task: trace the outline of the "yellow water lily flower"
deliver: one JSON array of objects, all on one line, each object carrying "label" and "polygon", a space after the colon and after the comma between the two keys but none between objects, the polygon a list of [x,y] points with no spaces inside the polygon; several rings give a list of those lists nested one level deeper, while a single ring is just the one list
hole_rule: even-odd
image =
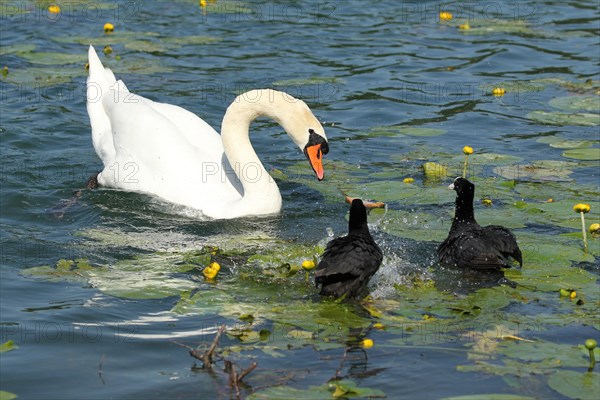
[{"label": "yellow water lily flower", "polygon": [[56,5],[52,5],[48,7],[48,11],[51,13],[57,14],[60,13],[61,9],[60,6]]},{"label": "yellow water lily flower", "polygon": [[315,264],[314,261],[310,260],[304,260],[301,265],[303,269],[307,270],[311,270],[311,269],[315,268]]},{"label": "yellow water lily flower", "polygon": [[200,0],[199,2],[201,7],[203,7],[203,8],[207,6],[207,4],[206,0]]},{"label": "yellow water lily flower", "polygon": [[500,87],[496,87],[492,90],[492,94],[495,96],[500,97],[505,95],[506,91],[504,88]]},{"label": "yellow water lily flower", "polygon": [[573,206],[573,210],[578,213],[587,213],[590,211],[591,207],[589,204],[579,203],[581,204],[575,204],[577,205]]},{"label": "yellow water lily flower", "polygon": [[486,199],[482,199],[482,204],[486,206],[491,206],[492,204],[492,200],[488,198],[484,198]]},{"label": "yellow water lily flower", "polygon": [[469,23],[463,23],[465,24],[460,24],[458,27],[459,29],[464,30],[469,30],[470,28],[470,27]]},{"label": "yellow water lily flower", "polygon": [[590,233],[594,234],[592,235],[596,235],[600,234],[600,224],[598,223],[593,223],[595,224],[591,224],[589,228]]},{"label": "yellow water lily flower", "polygon": [[210,280],[214,279],[217,275],[220,269],[220,265],[215,262],[211,262],[208,266],[204,268],[203,273],[206,279]]},{"label": "yellow water lily flower", "polygon": [[360,344],[361,347],[366,349],[370,348],[374,346],[374,343],[372,339],[366,338],[361,341]]},{"label": "yellow water lily flower", "polygon": [[373,323],[373,328],[381,330],[385,329],[385,326],[381,323],[375,323],[374,325]]},{"label": "yellow water lily flower", "polygon": [[582,234],[583,238],[584,252],[587,253],[588,249],[587,239],[586,232],[586,227],[584,214],[589,212],[591,208],[590,204],[580,203],[573,206],[573,211],[580,213],[581,217]]},{"label": "yellow water lily flower", "polygon": [[453,17],[452,13],[444,11],[443,11],[439,13],[439,16],[440,20],[451,20]]},{"label": "yellow water lily flower", "polygon": [[405,179],[404,177],[403,182],[408,184],[409,183],[413,183],[415,181],[414,178],[408,177],[406,178]]},{"label": "yellow water lily flower", "polygon": [[463,172],[462,176],[465,180],[467,177],[468,158],[471,153],[472,155],[474,151],[472,147],[470,146],[464,146],[462,151],[465,155],[465,159],[463,167]]},{"label": "yellow water lily flower", "polygon": [[114,31],[114,25],[111,23],[105,23],[103,28],[105,33],[109,33]]}]

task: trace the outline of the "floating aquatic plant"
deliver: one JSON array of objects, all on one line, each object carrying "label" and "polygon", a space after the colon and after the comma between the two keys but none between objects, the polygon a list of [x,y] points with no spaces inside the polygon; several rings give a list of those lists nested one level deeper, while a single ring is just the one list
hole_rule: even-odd
[{"label": "floating aquatic plant", "polygon": [[449,12],[445,11],[443,11],[439,13],[439,16],[440,20],[445,21],[447,21],[453,19],[453,14]]},{"label": "floating aquatic plant", "polygon": [[595,363],[595,359],[594,350],[597,346],[597,341],[593,339],[589,339],[585,341],[585,346],[589,353],[590,365],[588,369],[590,371],[594,369]]},{"label": "floating aquatic plant", "polygon": [[582,230],[583,240],[584,252],[588,253],[588,248],[586,230],[585,219],[584,214],[589,212],[591,208],[589,204],[585,204],[581,203],[580,204],[576,204],[573,208],[574,211],[580,213],[581,218]]},{"label": "floating aquatic plant", "polygon": [[501,97],[505,95],[506,91],[504,88],[500,87],[496,87],[492,90],[492,94],[497,97]]},{"label": "floating aquatic plant", "polygon": [[465,155],[465,161],[464,161],[462,177],[466,179],[467,177],[468,158],[470,154],[472,154],[474,150],[473,149],[471,146],[464,146],[463,148],[463,152]]},{"label": "floating aquatic plant", "polygon": [[114,32],[114,25],[111,23],[105,23],[103,27],[104,32],[106,33],[110,33]]}]

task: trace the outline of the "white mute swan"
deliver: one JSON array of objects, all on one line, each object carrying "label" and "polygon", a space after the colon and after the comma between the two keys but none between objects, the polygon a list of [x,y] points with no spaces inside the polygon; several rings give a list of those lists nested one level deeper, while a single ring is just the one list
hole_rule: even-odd
[{"label": "white mute swan", "polygon": [[93,145],[105,168],[96,177],[98,185],[132,191],[150,193],[170,202],[200,210],[203,215],[216,219],[273,214],[280,211],[282,200],[278,187],[257,156],[249,139],[249,125],[256,117],[267,116],[278,122],[307,157],[318,179],[324,179],[322,155],[328,153],[328,144],[323,128],[305,103],[285,93],[269,89],[253,90],[238,96],[228,108],[222,122],[221,135],[196,115],[178,106],[156,102],[129,92],[122,80],[117,81],[110,69],[104,68],[94,49],[91,45],[89,51],[89,76],[87,82],[87,108],[91,123]]}]

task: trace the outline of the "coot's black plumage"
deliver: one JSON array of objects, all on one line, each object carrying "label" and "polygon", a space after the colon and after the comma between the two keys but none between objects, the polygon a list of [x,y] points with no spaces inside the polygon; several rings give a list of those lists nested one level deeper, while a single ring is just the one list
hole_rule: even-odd
[{"label": "coot's black plumage", "polygon": [[315,284],[321,286],[320,294],[329,296],[355,298],[366,288],[370,277],[376,273],[383,259],[383,255],[380,249],[373,239],[368,229],[366,208],[360,199],[354,199],[351,203],[348,236],[337,238],[329,242],[315,273]]},{"label": "coot's black plumage", "polygon": [[437,249],[439,259],[442,264],[475,269],[495,269],[512,267],[508,257],[514,258],[522,267],[522,254],[519,248],[514,235],[506,228],[496,225],[482,227],[475,221],[473,203],[475,187],[471,182],[466,179],[459,177],[448,187],[457,191],[455,215],[448,237]]}]

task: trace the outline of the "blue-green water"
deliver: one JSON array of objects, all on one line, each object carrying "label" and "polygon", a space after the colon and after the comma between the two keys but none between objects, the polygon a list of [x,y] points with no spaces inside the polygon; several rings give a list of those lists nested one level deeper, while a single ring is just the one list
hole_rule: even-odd
[{"label": "blue-green water", "polygon": [[[363,387],[381,389],[388,398],[432,398],[489,393],[520,394],[538,398],[587,398],[589,388],[570,396],[549,383],[556,364],[530,365],[546,358],[521,359],[525,373],[494,349],[503,341],[484,348],[475,335],[459,335],[503,327],[518,337],[568,347],[598,336],[598,239],[590,236],[591,257],[557,261],[557,268],[579,268],[591,277],[591,285],[566,279],[566,289],[577,289],[586,302],[582,309],[557,298],[563,269],[521,292],[503,289],[512,302],[484,309],[488,319],[467,316],[452,320],[458,329],[417,323],[432,314],[441,321],[451,318],[435,307],[448,301],[483,301],[476,290],[488,284],[434,266],[435,248],[448,228],[454,194],[440,190],[451,180],[429,181],[420,168],[425,160],[447,164],[453,177],[461,173],[464,145],[475,147],[470,172],[494,198],[494,209],[476,208],[484,223],[502,223],[514,228],[525,254],[525,269],[563,234],[577,234],[577,216],[570,211],[574,201],[593,203],[587,220],[599,223],[599,122],[599,11],[597,1],[472,2],[465,3],[373,1],[210,2],[203,12],[197,1],[61,2],[61,14],[48,14],[46,1],[1,1],[0,64],[9,68],[0,84],[1,218],[0,343],[13,340],[19,348],[1,355],[0,388],[24,398],[230,398],[226,375],[191,370],[194,360],[171,339],[193,346],[212,339],[217,324],[239,325],[244,312],[260,317],[259,304],[275,307],[297,300],[321,305],[315,289],[303,283],[303,275],[289,281],[249,279],[245,258],[292,244],[311,248],[327,236],[327,226],[343,235],[347,208],[337,190],[388,202],[389,214],[372,214],[374,235],[387,257],[371,288],[389,330],[367,330],[376,346],[340,364],[346,342],[333,334],[328,344],[326,328],[315,341],[282,340],[283,330],[295,327],[267,317],[256,324],[272,332],[273,350],[265,351],[263,343],[224,337],[221,345],[243,349],[228,356],[244,367],[254,359],[260,367],[247,377],[243,397],[279,383],[299,389],[322,385],[337,373]],[[85,105],[86,51],[91,42],[99,52],[109,43],[114,52],[101,58],[133,92],[163,102],[179,105],[193,111],[218,130],[225,109],[240,91],[271,86],[305,100],[322,122],[330,142],[324,183],[309,179],[309,166],[275,123],[261,120],[252,125],[252,142],[262,161],[275,171],[285,204],[280,216],[224,222],[199,221],[180,216],[177,209],[144,195],[104,190],[86,193],[69,207],[60,207],[102,166],[93,149]],[[222,277],[215,287],[205,284],[198,270],[173,273],[172,290],[163,296],[143,296],[147,280],[157,279],[152,258],[137,269],[120,271],[123,261],[188,251],[207,244],[241,251],[243,256],[221,257]],[[240,311],[172,312],[185,291],[229,291],[240,303]],[[61,260],[85,259],[96,269],[108,268],[109,275],[35,276],[22,272],[32,267],[55,266]],[[564,212],[576,220],[554,224],[554,209],[523,215],[511,204],[547,200],[565,201]],[[478,364],[477,354],[489,353],[491,362],[516,372],[458,369]],[[445,295],[422,297],[412,280],[431,282]],[[362,324],[381,321],[358,304],[350,307]],[[124,280],[133,286],[138,275],[140,291],[133,295],[109,288]],[[525,180],[522,192],[500,184],[513,178]],[[584,363],[564,367],[583,375],[588,365]],[[453,21],[439,21],[439,10],[452,11]],[[105,21],[116,25],[112,35],[101,32]],[[586,106],[574,106],[566,98],[585,98]],[[504,97],[490,94],[496,86],[507,88]],[[431,228],[417,216],[434,216]],[[531,171],[535,161],[551,170]],[[407,190],[404,177],[416,178]],[[565,151],[587,149],[583,156]]]}]

